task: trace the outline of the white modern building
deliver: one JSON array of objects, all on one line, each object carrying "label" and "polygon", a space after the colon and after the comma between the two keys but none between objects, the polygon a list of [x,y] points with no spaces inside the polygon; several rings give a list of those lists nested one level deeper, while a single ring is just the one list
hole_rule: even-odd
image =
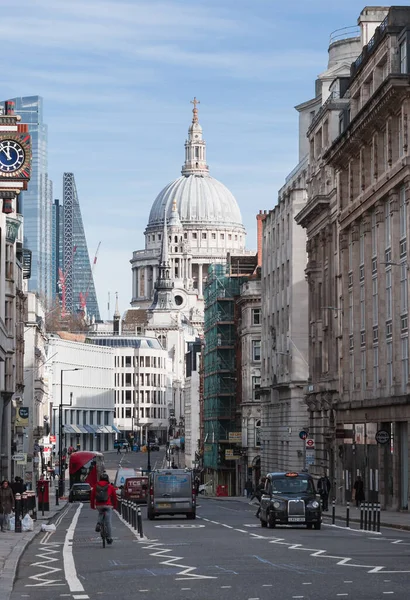
[{"label": "white modern building", "polygon": [[113,426],[115,406],[114,379],[114,353],[112,348],[66,339],[53,334],[49,336],[48,355],[50,413],[52,417],[52,431],[56,438],[55,456],[57,457],[59,445],[59,411],[62,404],[63,449],[71,446],[75,449],[100,451],[102,452],[112,450],[115,434]]},{"label": "white modern building", "polygon": [[184,428],[185,430],[184,437],[185,467],[194,468],[198,466],[199,462],[200,420],[200,379],[201,357],[201,341],[197,340],[188,344],[186,359],[186,374],[185,383],[183,391],[184,403]]},{"label": "white modern building", "polygon": [[167,352],[163,349],[157,338],[144,336],[101,335],[89,337],[87,341],[101,348],[109,348],[113,355],[114,365],[114,375],[112,384],[115,391],[115,408],[114,421],[117,437],[130,439],[131,435],[138,444],[144,443],[148,439],[158,438],[160,442],[165,443],[167,436],[169,409],[172,398],[171,394],[172,378],[172,364]]}]

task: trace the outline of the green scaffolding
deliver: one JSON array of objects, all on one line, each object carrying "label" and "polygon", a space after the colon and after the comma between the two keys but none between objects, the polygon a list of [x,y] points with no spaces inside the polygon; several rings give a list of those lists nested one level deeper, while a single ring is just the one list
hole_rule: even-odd
[{"label": "green scaffolding", "polygon": [[245,279],[228,277],[226,265],[217,264],[210,267],[208,273],[208,280],[204,292],[205,307],[204,320],[205,337],[204,370],[204,466],[216,470],[233,468],[232,461],[225,463],[225,449],[229,447],[229,432],[237,431],[238,425],[236,421],[237,401],[236,394],[236,346],[235,299],[239,294],[241,285]]}]

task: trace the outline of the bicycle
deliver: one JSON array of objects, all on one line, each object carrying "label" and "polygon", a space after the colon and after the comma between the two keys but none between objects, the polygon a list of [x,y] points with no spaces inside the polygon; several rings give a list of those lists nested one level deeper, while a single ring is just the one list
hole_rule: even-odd
[{"label": "bicycle", "polygon": [[100,533],[102,540],[102,545],[104,549],[106,545],[106,541],[108,537],[107,535],[106,524],[106,510],[102,510],[102,517],[100,525],[101,529],[100,528]]}]

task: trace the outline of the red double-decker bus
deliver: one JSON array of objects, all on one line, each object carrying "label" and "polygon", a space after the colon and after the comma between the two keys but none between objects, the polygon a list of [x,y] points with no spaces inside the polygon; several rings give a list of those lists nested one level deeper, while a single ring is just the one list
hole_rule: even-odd
[{"label": "red double-decker bus", "polygon": [[70,454],[69,465],[69,470],[70,488],[75,483],[88,483],[92,486],[97,482],[104,471],[104,458],[102,453],[90,451],[77,451]]}]

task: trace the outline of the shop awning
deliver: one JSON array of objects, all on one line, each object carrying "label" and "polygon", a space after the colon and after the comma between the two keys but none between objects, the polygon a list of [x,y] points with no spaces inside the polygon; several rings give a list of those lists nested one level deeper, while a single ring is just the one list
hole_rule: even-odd
[{"label": "shop awning", "polygon": [[81,430],[78,425],[71,424],[71,426],[74,431],[74,433],[79,434],[83,433],[81,431]]},{"label": "shop awning", "polygon": [[81,430],[79,431],[82,433],[88,433],[84,425],[76,425],[77,428]]},{"label": "shop awning", "polygon": [[72,425],[65,424],[63,427],[64,431],[64,433],[72,434],[76,433],[73,428]]},{"label": "shop awning", "polygon": [[84,427],[85,428],[87,433],[94,434],[95,432],[94,426],[93,425],[85,424]]},{"label": "shop awning", "polygon": [[121,434],[122,433],[113,423],[112,428],[115,433]]}]

